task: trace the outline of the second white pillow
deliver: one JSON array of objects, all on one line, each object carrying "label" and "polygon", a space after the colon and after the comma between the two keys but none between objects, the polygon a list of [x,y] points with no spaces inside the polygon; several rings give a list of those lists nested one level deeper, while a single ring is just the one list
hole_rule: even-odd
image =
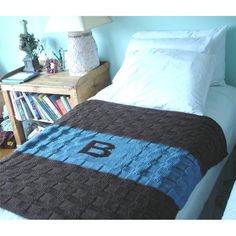
[{"label": "second white pillow", "polygon": [[[210,38],[209,44],[206,52],[210,54],[214,54],[216,57],[216,62],[215,71],[211,82],[211,86],[219,85],[224,86],[225,84],[225,46],[227,26],[223,26],[207,30],[192,30],[174,31],[176,30],[170,31],[147,31],[139,32],[135,33],[132,37],[134,39],[138,39],[147,40],[147,45],[150,41],[148,40],[158,40],[163,39],[161,40],[170,39],[182,39],[182,41],[187,40],[185,46],[189,48],[182,48],[184,47],[177,42],[176,41],[176,45],[171,44],[169,45],[173,45],[172,49],[178,49],[185,50],[198,51],[202,52],[202,50],[196,50],[200,43],[196,41],[197,45],[192,45],[192,49],[189,49],[190,44],[188,42],[189,39],[196,39],[205,37]],[[166,48],[170,48],[169,46]]]},{"label": "second white pillow", "polygon": [[203,115],[209,85],[213,75],[215,63],[215,57],[210,55],[194,52],[178,50],[171,50],[163,49],[161,50],[156,50],[140,51],[129,55],[124,62],[120,70],[117,74],[115,78],[116,83],[112,85],[113,87],[104,92],[100,92],[95,98],[99,99],[124,104],[132,105],[157,109],[185,112],[199,115]]}]

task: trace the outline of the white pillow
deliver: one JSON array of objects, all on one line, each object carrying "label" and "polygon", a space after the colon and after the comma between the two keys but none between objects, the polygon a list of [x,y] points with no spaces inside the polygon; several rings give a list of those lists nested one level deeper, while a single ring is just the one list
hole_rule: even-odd
[{"label": "white pillow", "polygon": [[[175,38],[147,39],[131,39],[128,46],[125,57],[124,62],[122,65],[123,67],[131,63],[127,62],[125,61],[133,60],[134,60],[133,54],[140,51],[156,49],[173,49],[190,51],[201,52],[208,52],[209,50],[210,38],[208,37],[203,37],[199,38]],[[115,76],[112,82],[115,84],[118,83],[127,83],[127,75],[123,75],[125,76]],[[132,61],[131,62],[132,65]]]},{"label": "white pillow", "polygon": [[153,49],[174,49],[191,51],[202,52],[208,52],[210,48],[211,38],[209,37],[201,37],[199,38],[170,38],[150,39],[138,39],[132,38],[130,41],[127,49],[126,54],[134,53],[136,51],[146,50]]},{"label": "white pillow", "polygon": [[[139,32],[135,33],[132,37],[134,39],[161,39],[172,38],[177,39],[177,38],[181,39],[186,38],[196,38],[209,37],[211,38],[211,42],[208,48],[208,51],[204,51],[209,53],[210,54],[215,54],[216,56],[216,65],[214,75],[211,82],[211,86],[217,85],[221,85],[224,86],[225,84],[225,43],[227,26],[222,26],[224,27],[219,27],[214,29],[208,30],[197,30],[175,31],[147,31]],[[178,49],[180,48],[173,47],[173,49]]]},{"label": "white pillow", "polygon": [[227,29],[227,26],[221,26],[223,27],[219,27],[208,30],[173,30],[153,31],[143,31],[137,32],[131,36],[133,37],[131,38],[142,39],[151,39],[170,38],[197,38],[201,37],[210,36],[216,38],[223,31]]},{"label": "white pillow", "polygon": [[[99,93],[99,94],[94,98],[118,103],[150,108],[183,112],[203,115],[209,85],[212,77],[215,64],[214,56],[201,53],[187,51],[163,49],[157,50],[152,49],[147,51],[140,51],[130,55],[124,62],[116,77],[117,83],[110,86],[110,88]],[[121,82],[124,77],[126,82]]]}]

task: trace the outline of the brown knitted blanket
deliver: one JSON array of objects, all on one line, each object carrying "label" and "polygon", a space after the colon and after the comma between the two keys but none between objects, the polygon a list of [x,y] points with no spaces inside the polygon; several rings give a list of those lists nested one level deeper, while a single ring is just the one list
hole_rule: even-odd
[{"label": "brown knitted blanket", "polygon": [[210,118],[182,113],[149,109],[91,100],[76,107],[53,125],[47,128],[39,135],[23,145],[8,158],[0,162],[0,207],[27,218],[38,219],[158,219],[175,218],[179,209],[183,207],[193,189],[208,169],[222,160],[226,155],[226,142],[222,131],[218,124]]}]

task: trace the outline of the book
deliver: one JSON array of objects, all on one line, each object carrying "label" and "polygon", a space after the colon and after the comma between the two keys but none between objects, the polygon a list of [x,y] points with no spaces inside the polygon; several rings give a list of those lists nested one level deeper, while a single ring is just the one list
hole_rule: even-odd
[{"label": "book", "polygon": [[46,94],[45,96],[44,94],[43,98],[44,100],[49,106],[53,111],[57,117],[57,119],[61,117],[62,116],[53,103]]},{"label": "book", "polygon": [[71,109],[73,108],[73,106],[72,101],[70,96],[66,96],[66,97]]},{"label": "book", "polygon": [[31,111],[30,107],[29,107],[27,102],[26,101],[24,97],[20,99],[23,101],[23,105],[24,105],[29,118],[30,119],[35,119],[33,113]]},{"label": "book", "polygon": [[33,117],[31,111],[30,111],[28,106],[25,100],[23,99],[25,98],[22,98],[20,99],[21,105],[25,114],[27,120],[34,118]]},{"label": "book", "polygon": [[16,108],[18,112],[19,116],[19,120],[22,121],[26,120],[26,117],[20,101],[21,101],[22,96],[23,97],[21,93],[20,92],[12,91],[14,99],[15,99]]},{"label": "book", "polygon": [[66,96],[62,95],[64,96],[60,96],[60,98],[67,112],[68,112],[72,109],[71,108],[67,100]]},{"label": "book", "polygon": [[26,120],[26,117],[23,109],[21,105],[20,100],[18,100],[16,101],[17,105],[17,108],[19,112],[20,116],[20,121],[22,121]]},{"label": "book", "polygon": [[32,94],[30,93],[27,94],[28,97],[33,110],[33,114],[34,114],[36,121],[37,119],[40,120],[41,118],[41,117],[36,105],[35,104],[33,99],[32,98]]},{"label": "book", "polygon": [[22,93],[24,98],[26,102],[27,103],[30,110],[33,115],[33,118],[37,120],[41,119],[41,117],[38,111],[32,98],[30,94],[29,93],[27,94],[23,92]]},{"label": "book", "polygon": [[10,98],[14,113],[16,119],[19,120],[21,119],[18,111],[17,108],[14,95],[13,92],[14,91],[9,91]]},{"label": "book", "polygon": [[66,109],[63,104],[60,98],[56,100],[56,103],[60,109],[60,110],[63,116],[64,115],[67,113]]},{"label": "book", "polygon": [[11,76],[7,77],[3,79],[2,80],[3,83],[8,84],[17,84],[25,82],[39,75],[39,73],[37,72],[19,72]]},{"label": "book", "polygon": [[26,138],[28,136],[29,134],[30,133],[31,133],[33,129],[32,128],[32,120],[26,120],[22,122],[22,127]]},{"label": "book", "polygon": [[23,103],[22,99],[20,99],[20,102],[24,112],[25,116],[25,120],[28,120],[29,118],[28,114],[27,113],[26,108]]},{"label": "book", "polygon": [[37,99],[38,94],[34,94],[32,97],[32,98],[34,101],[37,107],[44,122],[48,122],[52,123],[53,121],[53,120],[47,113],[41,103],[38,98]]},{"label": "book", "polygon": [[49,98],[54,105],[61,115],[63,115],[62,111],[61,110],[56,101],[61,98],[60,97],[59,95],[52,94],[54,95],[49,95]]},{"label": "book", "polygon": [[54,121],[58,119],[57,115],[55,113],[51,107],[49,105],[46,100],[45,101],[46,95],[45,94],[41,94],[41,97],[44,104],[47,108],[49,112],[53,115],[54,119]]},{"label": "book", "polygon": [[38,100],[39,100],[40,104],[43,108],[45,112],[46,112],[49,117],[50,115],[50,117],[53,121],[53,122],[57,120],[57,116],[55,114],[49,106],[44,100],[43,98],[44,94],[41,94],[37,96]]},{"label": "book", "polygon": [[29,134],[27,138],[28,140],[32,138],[38,134],[43,130],[44,130],[44,127],[39,126],[37,127]]}]

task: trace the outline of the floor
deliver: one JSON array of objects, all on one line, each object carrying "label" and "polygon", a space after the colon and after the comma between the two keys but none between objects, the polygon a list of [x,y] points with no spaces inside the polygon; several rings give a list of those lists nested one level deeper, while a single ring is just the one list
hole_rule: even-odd
[{"label": "floor", "polygon": [[8,155],[14,151],[14,149],[0,149],[0,160],[4,158],[4,157]]}]

